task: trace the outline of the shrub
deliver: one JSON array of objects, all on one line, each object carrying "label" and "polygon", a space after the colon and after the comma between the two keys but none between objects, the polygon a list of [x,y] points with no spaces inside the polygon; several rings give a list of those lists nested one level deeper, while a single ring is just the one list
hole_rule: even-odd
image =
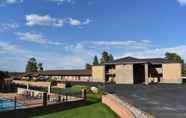
[{"label": "shrub", "polygon": [[50,85],[57,85],[57,81],[56,80],[48,79],[50,80],[46,80],[52,84]]},{"label": "shrub", "polygon": [[65,86],[67,88],[73,87],[72,86],[71,82],[67,82]]}]

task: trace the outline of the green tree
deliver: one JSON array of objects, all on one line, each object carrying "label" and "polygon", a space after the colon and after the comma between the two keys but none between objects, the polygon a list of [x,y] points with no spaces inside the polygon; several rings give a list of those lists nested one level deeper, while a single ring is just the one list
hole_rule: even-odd
[{"label": "green tree", "polygon": [[102,54],[102,56],[100,60],[100,61],[102,64],[110,61],[113,61],[114,58],[113,58],[112,54],[107,53],[109,52],[104,51]]},{"label": "green tree", "polygon": [[4,80],[4,78],[10,77],[8,72],[0,71],[0,90],[3,90]]},{"label": "green tree", "polygon": [[181,56],[176,53],[166,52],[165,57],[167,59],[175,61],[182,64],[182,73],[186,73],[186,69],[184,67],[184,61],[181,57]]},{"label": "green tree", "polygon": [[171,60],[175,61],[179,63],[184,63],[184,61],[181,57],[181,56],[175,53],[168,52],[165,54],[165,58]]},{"label": "green tree", "polygon": [[44,64],[40,63],[38,65],[38,71],[43,71],[44,70],[43,65]]},{"label": "green tree", "polygon": [[97,56],[94,56],[93,63],[93,65],[98,65],[99,63]]},{"label": "green tree", "polygon": [[26,66],[26,70],[24,71],[29,72],[37,72],[38,70],[37,60],[33,57],[29,59]]},{"label": "green tree", "polygon": [[91,70],[92,69],[92,65],[90,64],[86,64],[85,67],[87,70]]},{"label": "green tree", "polygon": [[100,61],[102,64],[108,62],[109,60],[109,56],[108,52],[104,51],[102,54],[102,56],[100,60]]},{"label": "green tree", "polygon": [[109,61],[113,61],[114,59],[115,58],[111,55],[113,54],[109,54]]}]

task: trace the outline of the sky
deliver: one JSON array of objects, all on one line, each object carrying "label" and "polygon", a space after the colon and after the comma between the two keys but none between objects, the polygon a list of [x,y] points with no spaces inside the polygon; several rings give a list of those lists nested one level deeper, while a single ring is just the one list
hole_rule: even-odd
[{"label": "sky", "polygon": [[42,62],[45,69],[83,69],[86,63],[92,63],[92,59],[96,54],[100,59],[102,51],[107,51],[113,54],[114,58],[118,58],[128,56],[132,56],[140,58],[153,57],[164,57],[165,52],[175,52],[182,56],[185,60],[186,58],[186,0],[0,0],[0,70],[15,71],[19,72],[25,70],[25,66],[29,58],[34,57],[36,58],[38,62]]}]

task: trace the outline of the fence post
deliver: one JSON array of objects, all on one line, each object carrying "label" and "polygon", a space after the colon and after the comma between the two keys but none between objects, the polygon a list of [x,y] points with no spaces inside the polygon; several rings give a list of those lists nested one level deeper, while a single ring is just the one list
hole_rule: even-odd
[{"label": "fence post", "polygon": [[16,110],[16,105],[17,99],[15,95],[14,100],[14,110]]},{"label": "fence post", "polygon": [[47,96],[48,98],[47,94],[48,93],[43,93],[43,106],[47,106]]},{"label": "fence post", "polygon": [[66,101],[68,101],[68,94],[66,92],[65,97],[66,95]]},{"label": "fence post", "polygon": [[59,104],[61,101],[61,96],[59,94],[58,99]]}]

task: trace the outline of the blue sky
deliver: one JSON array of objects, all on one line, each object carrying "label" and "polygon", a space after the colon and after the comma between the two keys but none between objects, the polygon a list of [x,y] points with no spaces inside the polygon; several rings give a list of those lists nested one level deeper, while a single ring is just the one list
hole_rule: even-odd
[{"label": "blue sky", "polygon": [[45,69],[62,69],[83,68],[86,63],[91,63],[93,56],[96,55],[100,56],[101,52],[105,50],[110,52],[117,58],[125,56],[146,57],[163,57],[165,52],[169,51],[178,53],[186,60],[186,0],[0,0],[0,66],[0,70],[17,71],[24,71],[27,60],[31,57],[35,57],[38,61],[43,63]]}]

